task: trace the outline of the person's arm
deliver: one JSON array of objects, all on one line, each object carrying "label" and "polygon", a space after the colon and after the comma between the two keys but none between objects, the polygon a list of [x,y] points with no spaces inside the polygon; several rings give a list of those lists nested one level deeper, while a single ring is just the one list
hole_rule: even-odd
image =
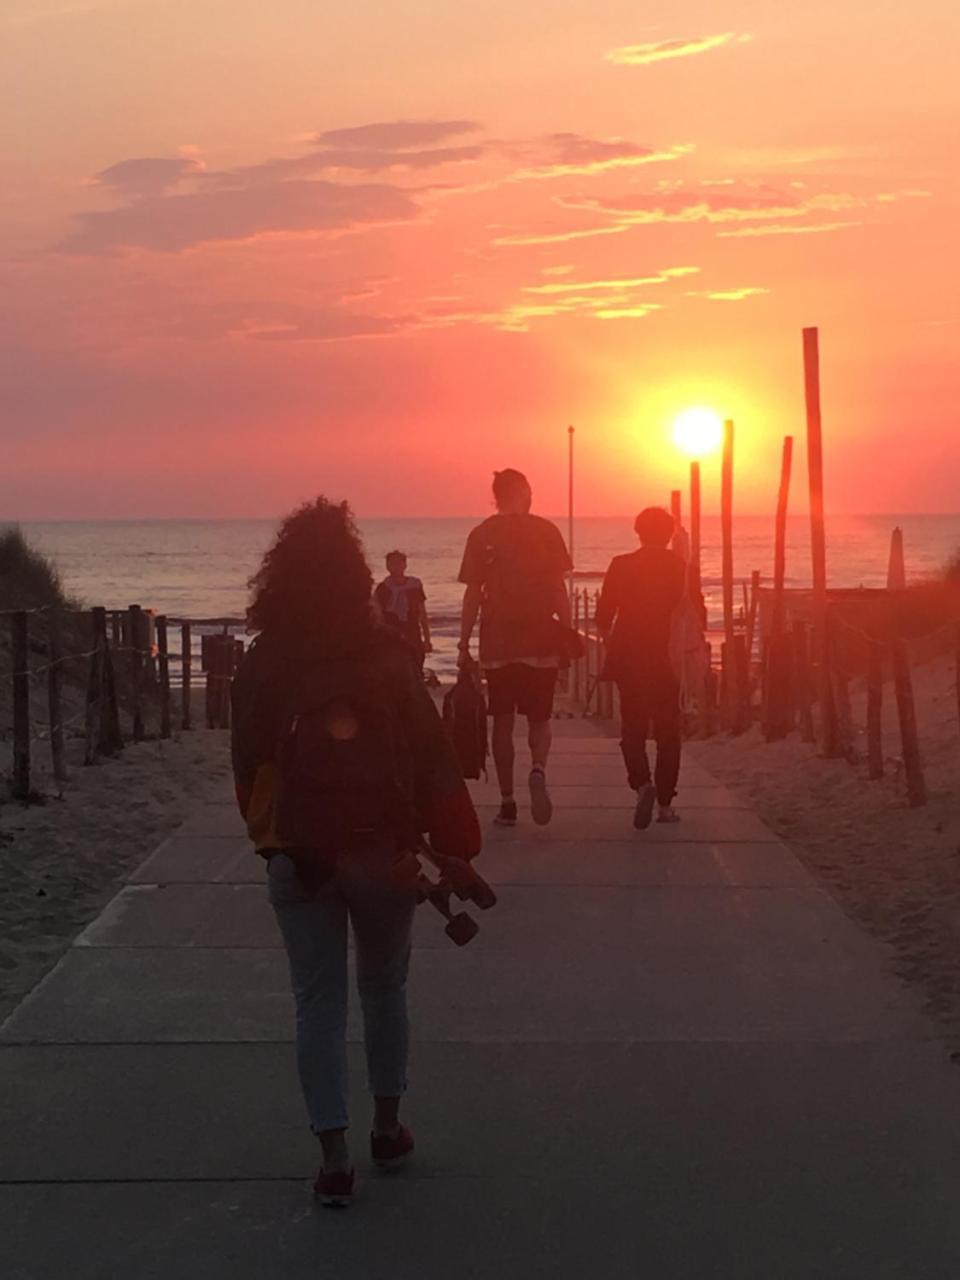
[{"label": "person's arm", "polygon": [[599,599],[596,610],[595,623],[600,634],[605,641],[611,632],[615,621],[619,606],[617,583],[616,560],[610,566],[604,578]]},{"label": "person's arm", "polygon": [[460,637],[458,646],[459,656],[458,661],[462,663],[469,659],[471,638],[478,618],[482,599],[482,587],[476,583],[466,585],[463,598],[461,616]]},{"label": "person's arm", "polygon": [[419,606],[419,623],[422,635],[424,648],[428,652],[432,652],[432,644],[429,620],[426,607],[425,599],[422,597]]}]

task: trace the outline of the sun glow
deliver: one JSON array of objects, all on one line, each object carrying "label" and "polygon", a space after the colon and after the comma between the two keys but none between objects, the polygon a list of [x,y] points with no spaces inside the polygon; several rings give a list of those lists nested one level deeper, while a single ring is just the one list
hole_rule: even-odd
[{"label": "sun glow", "polygon": [[723,427],[721,417],[709,408],[695,407],[683,411],[675,418],[672,428],[672,436],[675,444],[689,455],[697,457],[713,452],[719,447],[723,436]]}]

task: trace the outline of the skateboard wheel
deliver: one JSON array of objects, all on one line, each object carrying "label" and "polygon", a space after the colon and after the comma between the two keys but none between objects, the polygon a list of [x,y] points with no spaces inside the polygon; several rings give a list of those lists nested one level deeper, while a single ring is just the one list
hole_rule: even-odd
[{"label": "skateboard wheel", "polygon": [[479,932],[479,927],[473,919],[465,913],[459,913],[451,918],[445,929],[447,936],[458,946],[463,946],[470,942]]}]

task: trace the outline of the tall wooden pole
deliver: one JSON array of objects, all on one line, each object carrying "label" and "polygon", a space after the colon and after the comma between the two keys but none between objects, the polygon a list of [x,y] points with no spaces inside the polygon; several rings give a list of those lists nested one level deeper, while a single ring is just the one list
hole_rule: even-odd
[{"label": "tall wooden pole", "polygon": [[775,635],[782,635],[784,620],[785,563],[786,547],[786,527],[792,463],[793,436],[786,436],[783,442],[782,460],[775,529],[774,592],[774,603],[772,629]]},{"label": "tall wooden pole", "polygon": [[691,546],[690,551],[691,583],[698,599],[701,589],[701,481],[699,461],[695,460],[690,463],[690,524]]},{"label": "tall wooden pole", "polygon": [[734,594],[732,529],[734,425],[733,420],[727,420],[724,425],[721,496],[722,553],[722,584],[724,640],[721,656],[724,689],[723,710],[727,728],[735,732],[739,729],[739,714],[740,698],[738,665],[734,642]]},{"label": "tall wooden pole", "polygon": [[31,778],[29,634],[29,614],[22,610],[10,614],[12,671],[13,730],[13,754],[12,793],[15,799],[25,802],[29,799]]},{"label": "tall wooden pole", "polygon": [[568,425],[568,548],[571,564],[568,582],[568,588],[571,601],[572,601],[574,582],[573,570],[574,548],[574,445],[575,429],[573,425]]},{"label": "tall wooden pole", "polygon": [[817,683],[819,706],[818,747],[823,756],[833,756],[836,751],[835,720],[829,670],[829,654],[827,640],[827,594],[822,430],[820,392],[818,328],[812,327],[803,329],[803,350],[810,504],[813,591],[813,650],[817,668]]},{"label": "tall wooden pole", "polygon": [[887,590],[905,590],[906,583],[903,533],[901,527],[895,527],[892,533],[888,565]]}]

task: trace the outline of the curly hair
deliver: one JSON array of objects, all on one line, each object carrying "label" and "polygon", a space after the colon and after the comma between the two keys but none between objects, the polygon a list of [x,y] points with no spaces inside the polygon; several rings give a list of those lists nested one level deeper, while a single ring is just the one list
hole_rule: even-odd
[{"label": "curly hair", "polygon": [[248,582],[253,596],[247,612],[248,626],[255,631],[277,633],[341,647],[363,638],[375,626],[371,602],[373,581],[350,507],[346,502],[334,503],[320,496],[306,503],[285,518],[257,573]]}]

